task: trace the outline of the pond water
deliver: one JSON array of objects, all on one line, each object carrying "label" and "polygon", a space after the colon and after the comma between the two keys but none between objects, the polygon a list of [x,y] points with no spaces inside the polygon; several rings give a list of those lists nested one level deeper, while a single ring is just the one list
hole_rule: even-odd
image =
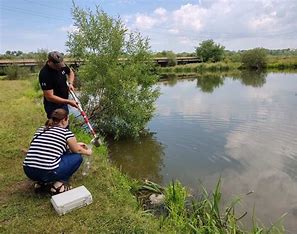
[{"label": "pond water", "polygon": [[[157,109],[155,117],[148,123],[148,134],[135,141],[126,139],[118,142],[109,142],[110,159],[124,172],[134,178],[151,180],[164,185],[177,178],[194,194],[199,193],[201,182],[209,191],[214,188],[219,178],[222,178],[223,201],[229,201],[237,195],[241,197],[241,203],[238,210],[240,216],[245,210],[249,213],[242,221],[250,227],[254,205],[255,215],[261,222],[267,226],[277,221],[284,213],[288,213],[283,222],[288,233],[297,233],[297,227],[297,95],[297,73],[243,73],[236,77],[219,75],[210,75],[202,77],[188,79],[164,81],[159,83],[161,95],[157,101]],[[246,196],[250,191],[254,192]]]}]

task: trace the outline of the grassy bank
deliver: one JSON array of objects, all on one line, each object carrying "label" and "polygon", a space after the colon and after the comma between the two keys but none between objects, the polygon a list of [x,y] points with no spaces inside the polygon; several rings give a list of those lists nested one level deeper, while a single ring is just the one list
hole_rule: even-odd
[{"label": "grassy bank", "polygon": [[277,69],[281,70],[288,69],[297,69],[297,56],[269,56],[268,59],[267,68],[270,69]]},{"label": "grassy bank", "polygon": [[[241,64],[240,62],[222,61],[223,62],[209,63],[198,63],[182,65],[178,65],[170,67],[160,67],[158,71],[161,76],[164,76],[172,74],[196,74],[208,72],[232,72],[242,70]],[[297,56],[268,56],[267,63],[267,69],[275,71],[276,70],[282,71],[285,70],[290,69],[292,70],[297,69]]]},{"label": "grassy bank", "polygon": [[240,68],[240,63],[222,62],[219,62],[215,63],[198,63],[182,65],[178,65],[171,67],[160,67],[159,69],[159,73],[162,74],[172,74],[191,73],[211,72],[223,72],[231,70],[235,70]]},{"label": "grassy bank", "polygon": [[[129,191],[130,188],[133,183],[124,176],[116,169],[110,165],[107,159],[106,148],[101,147],[94,152],[91,172],[88,176],[82,177],[79,171],[70,183],[75,187],[81,185],[85,185],[92,193],[94,202],[90,205],[61,217],[57,216],[50,203],[50,196],[42,196],[34,193],[30,182],[25,176],[22,169],[22,163],[24,156],[20,149],[27,148],[31,138],[37,127],[44,122],[45,116],[40,99],[32,87],[32,82],[25,80],[20,81],[0,81],[0,106],[2,110],[0,117],[0,141],[1,145],[0,158],[0,233],[85,233],[89,232],[96,233],[120,233],[169,232],[164,225],[160,231],[158,221],[153,217],[144,213],[140,210],[136,200]],[[86,141],[88,137],[83,134],[78,134],[78,139]]]}]

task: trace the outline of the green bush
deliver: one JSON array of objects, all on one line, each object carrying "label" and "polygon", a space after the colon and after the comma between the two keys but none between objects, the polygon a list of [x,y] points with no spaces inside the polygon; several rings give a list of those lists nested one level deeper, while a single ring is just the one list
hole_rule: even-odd
[{"label": "green bush", "polygon": [[119,18],[114,19],[108,15],[97,6],[95,12],[88,10],[84,10],[74,5],[72,13],[73,13],[74,24],[78,27],[78,30],[69,34],[67,45],[72,55],[78,59],[83,59],[86,63],[81,66],[78,73],[82,84],[81,96],[81,100],[85,107],[96,128],[100,129],[105,134],[111,135],[115,138],[132,136],[137,137],[145,127],[147,123],[153,116],[155,109],[155,102],[159,95],[159,88],[155,85],[159,77],[155,73],[155,65],[147,38],[143,38],[139,33],[130,32]]},{"label": "green bush", "polygon": [[182,73],[183,71],[183,67],[180,67],[178,66],[174,68],[174,72],[178,73]]},{"label": "green bush", "polygon": [[177,61],[175,53],[171,51],[167,51],[166,54],[166,56],[168,60],[168,66],[173,66],[177,65]]},{"label": "green bush", "polygon": [[249,50],[248,50],[243,53],[241,59],[242,66],[248,69],[261,69],[266,68],[267,64],[267,52],[265,49],[261,48],[257,48]]},{"label": "green bush", "polygon": [[212,62],[217,62],[222,60],[224,57],[224,51],[225,47],[220,45],[221,44],[217,44],[212,40],[204,40],[206,41],[202,41],[196,49],[196,54],[199,59],[200,57],[203,62],[211,61]]},{"label": "green bush", "polygon": [[34,56],[37,63],[37,65],[39,69],[43,67],[46,62],[48,58],[48,53],[49,53],[47,49],[39,49],[35,55]]},{"label": "green bush", "polygon": [[6,75],[6,79],[11,80],[16,80],[26,78],[30,73],[30,69],[25,67],[21,67],[17,65],[9,65],[9,66],[4,68],[4,72]]}]

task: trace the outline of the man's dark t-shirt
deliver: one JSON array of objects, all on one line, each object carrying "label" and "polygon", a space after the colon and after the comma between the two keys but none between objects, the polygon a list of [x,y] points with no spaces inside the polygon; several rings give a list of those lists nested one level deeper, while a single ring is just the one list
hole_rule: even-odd
[{"label": "man's dark t-shirt", "polygon": [[[70,69],[68,66],[64,67],[60,70],[59,71],[51,68],[47,63],[41,70],[39,74],[39,82],[42,89],[43,90],[53,90],[54,95],[66,99],[68,99],[68,87],[66,82],[67,80],[67,76],[65,76],[70,74]],[[68,106],[65,104],[59,104],[48,101],[44,96],[44,106],[45,110],[47,113],[48,118],[50,118],[51,113],[56,109],[61,108],[66,109],[68,112]]]}]

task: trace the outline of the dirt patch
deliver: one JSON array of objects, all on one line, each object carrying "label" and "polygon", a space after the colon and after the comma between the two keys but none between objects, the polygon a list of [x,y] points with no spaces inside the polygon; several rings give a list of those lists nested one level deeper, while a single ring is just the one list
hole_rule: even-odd
[{"label": "dirt patch", "polygon": [[23,181],[21,181],[14,183],[16,184],[10,185],[9,185],[0,192],[0,205],[1,205],[7,202],[12,195],[16,193],[25,193],[32,192],[33,190],[33,186],[31,181],[27,180]]}]

